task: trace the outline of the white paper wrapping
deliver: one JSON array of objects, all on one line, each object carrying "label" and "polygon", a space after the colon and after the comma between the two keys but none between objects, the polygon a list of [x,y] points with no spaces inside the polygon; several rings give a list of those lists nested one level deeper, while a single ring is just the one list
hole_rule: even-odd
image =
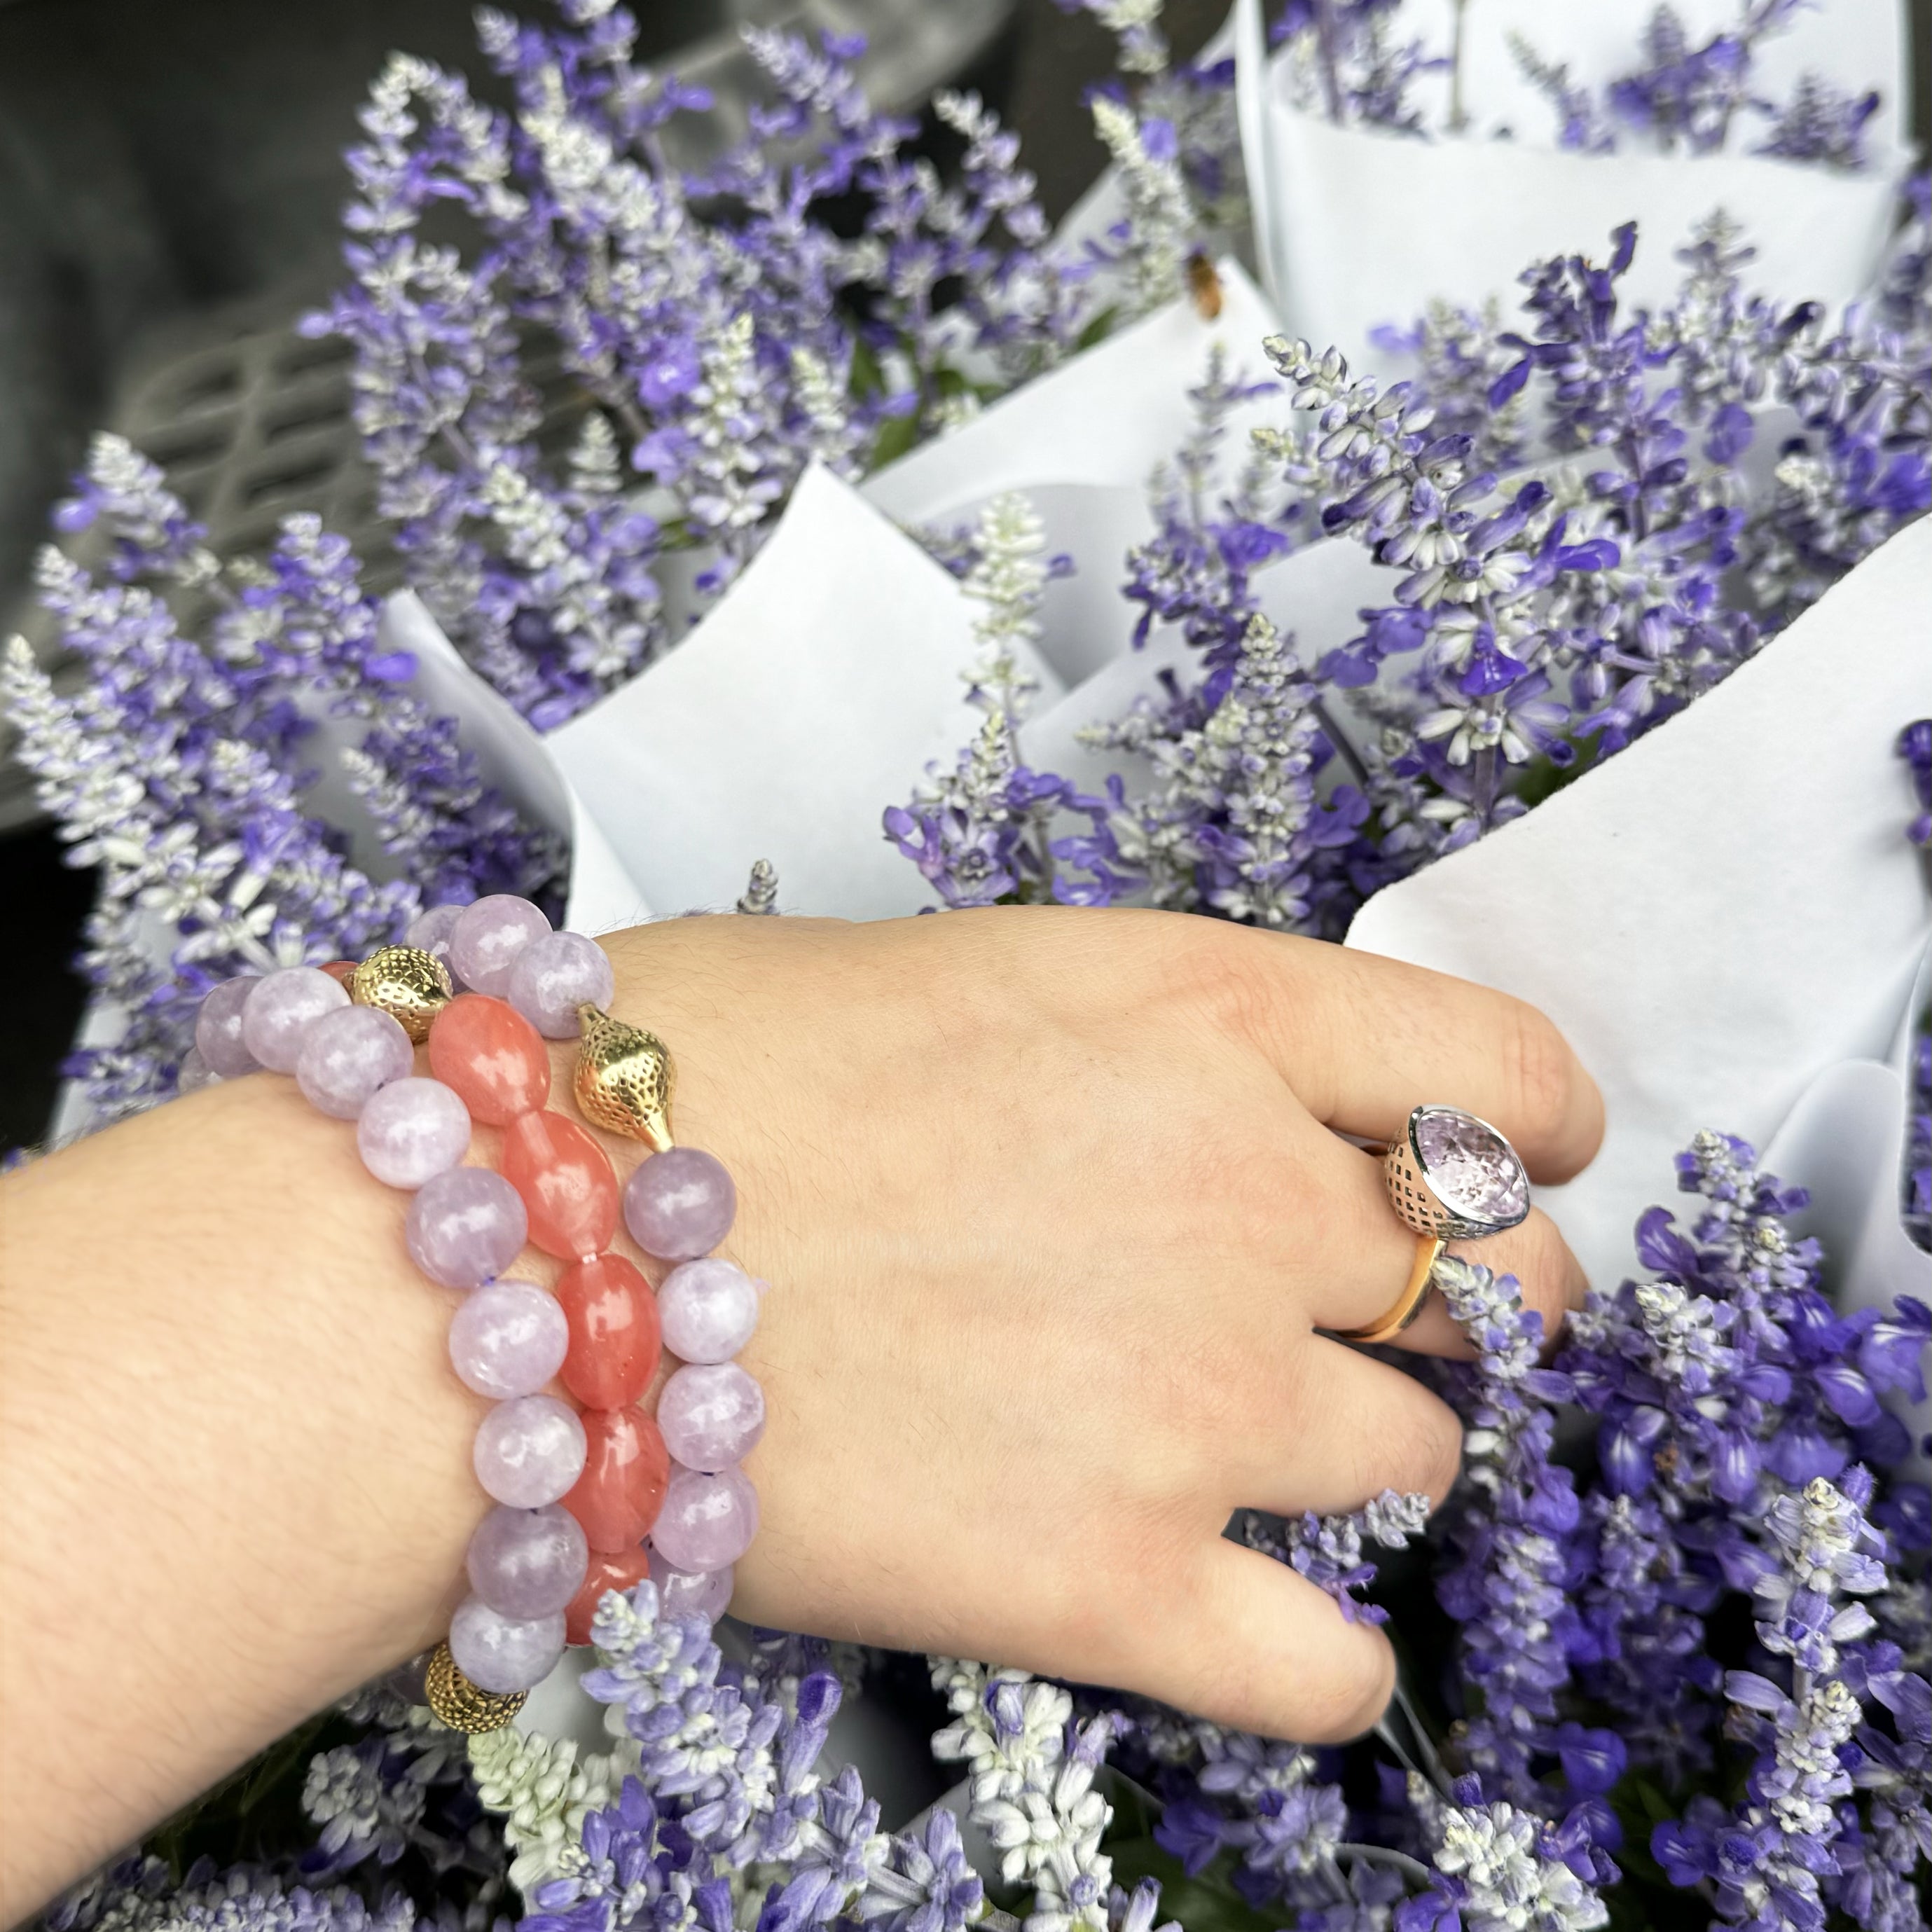
[{"label": "white paper wrapping", "polygon": [[[1672,1198],[1672,1155],[1702,1127],[1740,1134],[1763,1150],[1820,1076],[1848,1060],[1882,1061],[1892,1052],[1929,934],[1925,875],[1904,832],[1910,794],[1893,746],[1903,725],[1932,708],[1932,520],[1899,533],[1714,692],[1524,818],[1378,894],[1358,914],[1347,943],[1502,988],[1538,1005],[1562,1028],[1603,1088],[1608,1120],[1603,1151],[1578,1180],[1538,1192],[1594,1280],[1613,1284],[1632,1268],[1631,1228],[1646,1205]],[[1918,1288],[1932,1288],[1932,1258],[1912,1250]],[[1812,1186],[1814,1177],[1793,1165],[1785,1179]],[[1896,1139],[1887,1174],[1896,1189]]]},{"label": "white paper wrapping", "polygon": [[[591,809],[621,867],[660,912],[730,907],[760,857],[776,866],[785,910],[864,919],[913,912],[932,902],[920,874],[883,836],[884,808],[906,802],[930,761],[951,763],[979,726],[962,679],[975,658],[971,604],[950,575],[855,490],[820,467],[807,471],[766,544],[705,619],[679,646],[625,688],[560,728],[548,741],[560,770]],[[1049,701],[1063,687],[1049,665],[1028,654],[1026,662]]]}]

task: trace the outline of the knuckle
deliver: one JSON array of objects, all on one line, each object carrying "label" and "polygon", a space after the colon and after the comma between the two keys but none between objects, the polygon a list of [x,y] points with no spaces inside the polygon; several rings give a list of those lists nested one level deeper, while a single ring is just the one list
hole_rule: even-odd
[{"label": "knuckle", "polygon": [[1558,1142],[1576,1113],[1580,1094],[1581,1070],[1563,1036],[1553,1023],[1537,1008],[1516,1001],[1508,1010],[1502,1045],[1504,1090],[1509,1097],[1525,1138],[1539,1142]]},{"label": "knuckle", "polygon": [[1462,1425],[1447,1405],[1417,1386],[1414,1399],[1390,1418],[1376,1459],[1376,1493],[1388,1487],[1403,1494],[1419,1493],[1427,1496],[1434,1507],[1445,1501],[1460,1474],[1462,1444]]},{"label": "knuckle", "polygon": [[1373,1644],[1352,1647],[1353,1667],[1341,1665],[1309,1671],[1294,1687],[1294,1736],[1297,1742],[1311,1744],[1340,1742],[1358,1736],[1377,1722],[1393,1693],[1396,1672],[1393,1648],[1377,1633]]}]

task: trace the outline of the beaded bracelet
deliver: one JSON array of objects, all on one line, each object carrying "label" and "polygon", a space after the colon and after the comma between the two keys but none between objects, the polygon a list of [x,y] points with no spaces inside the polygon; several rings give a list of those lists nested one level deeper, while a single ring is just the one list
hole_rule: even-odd
[{"label": "beaded bracelet", "polygon": [[[410,1256],[432,1281],[466,1292],[450,1326],[450,1359],[464,1385],[494,1402],[478,1429],[472,1460],[493,1507],[471,1538],[466,1561],[470,1588],[426,1670],[425,1695],[442,1721],[472,1732],[506,1723],[570,1643],[584,1643],[602,1598],[650,1574],[673,1612],[715,1621],[730,1600],[734,1567],[758,1528],[758,1496],[740,1466],[764,1429],[763,1391],[734,1359],[756,1326],[761,1285],[713,1253],[735,1218],[735,1186],[714,1156],[674,1144],[670,1124],[673,1066],[660,1040],[608,1015],[614,976],[603,950],[520,898],[494,895],[467,907],[437,906],[364,962],[298,967],[218,984],[202,1003],[185,1088],[265,1068],[290,1074],[320,1112],[355,1122],[362,1163],[380,1181],[413,1193],[404,1229]],[[604,1149],[577,1121],[547,1108],[552,1074],[544,1039],[580,1038],[573,1086],[580,1109],[596,1126],[643,1141],[652,1150],[621,1192]],[[674,1264],[656,1294],[633,1264],[611,1250],[620,1210],[645,1253]],[[527,1242],[568,1264],[553,1291],[504,1274]],[[475,1121],[502,1130],[502,1172],[464,1164]],[[660,1390],[655,1420],[639,1408],[666,1347],[681,1362]],[[430,1076],[415,1073],[415,1048],[427,1044]],[[559,1379],[582,1412],[546,1390]]]}]

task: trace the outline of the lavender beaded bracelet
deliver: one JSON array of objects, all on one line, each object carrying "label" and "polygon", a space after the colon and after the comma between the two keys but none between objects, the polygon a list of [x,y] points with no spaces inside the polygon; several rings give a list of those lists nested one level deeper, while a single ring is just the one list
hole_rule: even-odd
[{"label": "lavender beaded bracelet", "polygon": [[[472,1537],[466,1564],[472,1588],[426,1672],[426,1694],[444,1721],[473,1731],[505,1723],[573,1640],[581,1642],[602,1596],[651,1574],[674,1611],[714,1620],[730,1600],[733,1564],[756,1533],[757,1495],[738,1464],[763,1433],[765,1405],[758,1383],[731,1360],[755,1325],[760,1285],[710,1252],[730,1229],[736,1190],[715,1157],[670,1143],[670,1060],[660,1042],[604,1012],[614,982],[604,951],[581,934],[556,932],[528,902],[501,896],[424,913],[401,946],[384,947],[358,967],[298,968],[216,986],[204,1001],[186,1087],[265,1067],[291,1072],[319,1110],[356,1123],[364,1165],[385,1184],[415,1192],[405,1234],[411,1256],[433,1280],[469,1292],[451,1324],[451,1360],[465,1384],[496,1402],[478,1428],[474,1460],[480,1483],[496,1504]],[[587,1116],[654,1148],[623,1192],[622,1214],[639,1246],[676,1265],[654,1312],[647,1284],[608,1246],[616,1222],[616,1181],[603,1151],[564,1118],[541,1112],[550,1076],[542,1040],[581,1034],[575,1090]],[[500,1278],[526,1240],[572,1263],[554,1294],[533,1282]],[[504,1174],[463,1165],[473,1118],[506,1129]],[[664,1338],[684,1362],[664,1385],[656,1424],[634,1407],[656,1366],[659,1313]],[[558,1373],[589,1412],[585,1418],[544,1390]],[[415,1076],[413,1047],[428,1039],[436,1079]]]}]

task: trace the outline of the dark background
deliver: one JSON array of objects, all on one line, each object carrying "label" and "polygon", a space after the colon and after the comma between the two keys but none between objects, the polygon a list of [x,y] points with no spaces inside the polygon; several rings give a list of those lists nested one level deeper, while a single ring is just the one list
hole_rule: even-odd
[{"label": "dark background", "polygon": [[[17,607],[46,513],[112,398],[117,376],[145,339],[208,308],[255,296],[284,302],[291,315],[324,293],[336,278],[341,148],[356,136],[354,113],[388,50],[398,46],[466,72],[484,92],[468,0],[0,0],[0,627]],[[61,1060],[81,1012],[84,989],[67,965],[92,892],[88,875],[66,868],[50,830],[32,824],[0,835],[0,1148],[34,1143],[45,1129]],[[1048,0],[1013,0],[1005,21],[952,79],[978,88],[1019,133],[1050,215],[1070,206],[1102,164],[1081,94],[1111,68],[1112,40],[1086,17],[1064,16]],[[684,46],[742,7],[732,0],[632,0],[646,58]],[[1224,17],[1228,0],[1168,0],[1165,23],[1179,53],[1192,52]],[[1917,132],[1924,142],[1932,103],[1932,0],[1912,0]],[[950,0],[924,0],[938,19]]]}]

